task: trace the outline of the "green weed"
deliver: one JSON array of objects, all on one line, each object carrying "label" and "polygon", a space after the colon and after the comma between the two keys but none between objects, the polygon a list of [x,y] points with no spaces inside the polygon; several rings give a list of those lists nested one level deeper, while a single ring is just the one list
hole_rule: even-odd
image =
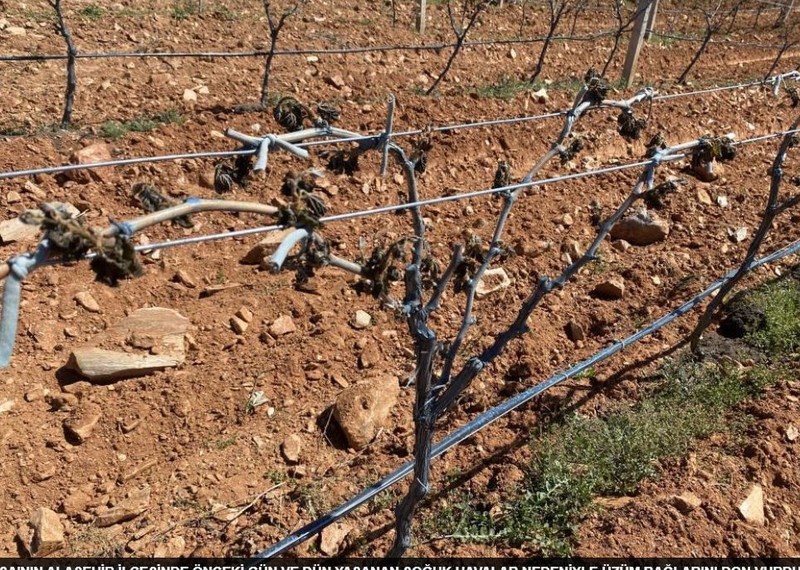
[{"label": "green weed", "polygon": [[165,124],[181,124],[184,120],[183,116],[173,109],[161,112],[149,117],[140,117],[127,121],[107,121],[101,125],[100,130],[101,136],[115,140],[127,135],[131,132],[148,132],[153,130],[159,126]]},{"label": "green weed", "polygon": [[77,11],[78,15],[83,18],[91,21],[95,21],[99,19],[103,16],[104,12],[103,8],[95,4],[88,4]]},{"label": "green weed", "polygon": [[765,318],[764,325],[758,330],[748,335],[747,340],[756,346],[766,351],[781,354],[796,352],[800,347],[800,283],[793,279],[783,279],[763,286],[748,294],[746,302],[751,303],[763,311]]}]

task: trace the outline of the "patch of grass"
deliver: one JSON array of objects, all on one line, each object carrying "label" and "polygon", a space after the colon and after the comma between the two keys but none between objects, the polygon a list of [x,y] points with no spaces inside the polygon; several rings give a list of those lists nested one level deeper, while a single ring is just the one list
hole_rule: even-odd
[{"label": "patch of grass", "polygon": [[749,334],[746,339],[752,344],[766,351],[779,354],[795,352],[800,348],[800,283],[793,279],[782,279],[758,288],[747,295],[747,301],[763,311],[765,318],[764,325],[758,330]]},{"label": "patch of grass", "polygon": [[508,75],[503,75],[499,80],[493,83],[482,85],[475,88],[474,93],[481,98],[498,98],[507,101],[511,100],[518,94],[534,90],[534,86],[530,82]]},{"label": "patch of grass", "polygon": [[6,125],[0,126],[0,136],[19,136],[27,134],[27,129],[23,125],[17,124]]},{"label": "patch of grass", "polygon": [[649,44],[655,45],[661,47],[671,47],[679,41],[675,38],[671,37],[667,37],[659,35],[653,34],[648,41]]},{"label": "patch of grass", "polygon": [[321,481],[317,481],[300,485],[293,490],[291,494],[292,499],[296,500],[304,511],[314,518],[320,516],[330,508],[330,501],[323,491],[323,485]]},{"label": "patch of grass", "polygon": [[38,23],[55,21],[56,17],[54,10],[23,9],[25,10],[18,11],[17,13],[27,20],[30,20]]},{"label": "patch of grass", "polygon": [[77,11],[78,15],[86,20],[95,21],[99,19],[103,16],[104,12],[103,8],[95,4],[88,4]]},{"label": "patch of grass", "polygon": [[214,7],[213,13],[216,17],[224,21],[230,22],[235,21],[239,19],[239,14],[226,6],[221,4]]},{"label": "patch of grass", "polygon": [[731,370],[714,363],[695,363],[688,359],[678,359],[662,367],[660,383],[652,388],[634,405],[621,405],[602,417],[583,417],[576,415],[554,419],[531,441],[535,454],[525,479],[520,488],[504,506],[502,514],[493,520],[487,513],[490,505],[480,505],[471,495],[459,494],[435,514],[433,533],[470,542],[497,542],[528,547],[545,556],[567,556],[571,554],[574,534],[578,526],[592,508],[594,496],[630,496],[644,478],[659,477],[661,460],[686,454],[697,440],[715,433],[731,433],[744,425],[745,416],[734,411],[738,403],[755,396],[780,378],[780,374],[764,367],[757,367],[745,372]]},{"label": "patch of grass", "polygon": [[147,9],[139,7],[129,6],[125,6],[120,8],[115,12],[116,16],[120,17],[139,18],[144,17],[149,15],[153,12],[151,9]]},{"label": "patch of grass", "polygon": [[282,483],[286,481],[286,477],[285,473],[276,469],[268,469],[263,475],[264,478],[270,481],[273,485],[277,485]]},{"label": "patch of grass", "polygon": [[490,543],[495,542],[501,538],[498,534],[498,530],[490,517],[489,512],[490,505],[481,504],[474,496],[467,492],[458,491],[452,496],[443,499],[435,516],[424,520],[422,526],[425,533],[435,538],[442,538],[453,539],[473,543]]},{"label": "patch of grass", "polygon": [[172,17],[178,21],[182,21],[187,19],[202,12],[202,0],[183,0],[174,4],[172,10]]},{"label": "patch of grass", "polygon": [[179,124],[183,123],[184,119],[182,115],[174,109],[171,109],[166,111],[160,112],[150,117],[140,117],[127,121],[107,121],[101,125],[100,130],[101,136],[113,139],[118,139],[132,132],[148,132],[153,130],[159,126],[165,124]]},{"label": "patch of grass", "polygon": [[683,360],[670,363],[663,370],[664,381],[634,406],[617,410],[603,417],[585,418],[574,416],[554,427],[535,441],[536,454],[522,493],[508,506],[501,535],[512,544],[536,544],[545,555],[569,555],[573,533],[589,509],[594,496],[624,496],[633,493],[642,479],[657,477],[660,471],[659,462],[666,458],[685,455],[696,440],[721,432],[730,432],[738,423],[730,412],[740,402],[756,395],[779,378],[779,374],[764,368],[756,368],[743,373],[731,371],[712,363],[699,364]]},{"label": "patch of grass", "polygon": [[218,450],[223,450],[228,448],[234,445],[237,441],[237,437],[235,435],[230,437],[219,440],[215,443],[215,448]]}]

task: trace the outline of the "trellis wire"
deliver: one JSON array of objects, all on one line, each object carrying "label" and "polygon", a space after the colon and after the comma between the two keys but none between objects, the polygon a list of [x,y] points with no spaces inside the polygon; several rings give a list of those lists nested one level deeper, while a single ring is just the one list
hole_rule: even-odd
[{"label": "trellis wire", "polygon": [[[639,168],[651,163],[652,159],[563,175],[500,187],[436,197],[415,202],[389,205],[346,213],[327,216],[319,219],[321,223],[339,222],[377,215],[392,213],[416,207],[428,206],[488,196],[519,189],[527,189],[544,185]],[[232,238],[242,237],[284,229],[282,225],[268,225],[259,227],[178,239],[138,246],[139,249],[160,249]],[[733,142],[736,146],[772,139],[800,131],[795,129],[758,136]]]},{"label": "trellis wire", "polygon": [[[771,44],[755,42],[734,42],[714,40],[713,39],[708,42],[711,45],[738,47],[769,48],[778,48],[782,47],[782,44]],[[652,36],[678,41],[693,42],[702,42],[703,38],[698,37],[667,34],[655,31],[651,31]]]},{"label": "trellis wire", "polygon": [[[438,457],[447,451],[550,388],[587,370],[642,339],[654,333],[691,310],[702,301],[711,295],[736,274],[736,270],[732,270],[693,298],[635,333],[596,353],[592,356],[532,387],[481,414],[434,445],[432,451],[432,458]],[[289,535],[269,548],[257,553],[253,558],[260,559],[271,558],[305,541],[401,480],[414,469],[414,461],[405,464],[340,506]],[[776,261],[800,251],[800,241],[796,241],[755,261],[748,268],[749,272],[762,265]]]},{"label": "trellis wire", "polygon": [[[231,151],[209,151],[123,159],[83,164],[52,166],[13,171],[0,172],[0,180],[42,174],[52,174],[78,170],[170,161],[210,158],[224,158],[256,153],[256,149],[242,149]],[[772,76],[766,80],[757,80],[731,85],[670,94],[657,95],[653,97],[653,101],[668,100],[763,85],[776,85],[783,81],[800,79],[800,71],[792,71]],[[566,111],[548,113],[512,118],[508,118],[438,126],[430,129],[434,132],[445,132],[477,128],[481,128],[537,121],[564,116]],[[331,140],[310,141],[297,143],[296,146],[306,147],[364,141],[373,139],[383,133],[370,135],[362,135]],[[423,129],[405,130],[389,133],[390,138],[414,136],[424,133]]]},{"label": "trellis wire", "polygon": [[[495,188],[485,189],[431,198],[412,203],[402,203],[328,216],[320,218],[321,223],[339,222],[377,215],[392,213],[416,207],[428,206],[482,197],[519,189],[526,189],[553,183],[579,179],[640,168],[651,163],[652,159],[640,161],[568,174]],[[137,251],[162,249],[254,235],[285,229],[282,225],[274,224],[239,230],[169,240],[136,246]],[[761,135],[733,142],[732,145],[742,145],[777,138],[800,130],[791,130]],[[60,260],[49,260],[46,265],[60,263]],[[91,259],[94,254],[88,254],[85,259]]]},{"label": "trellis wire", "polygon": [[[228,52],[221,51],[197,52],[77,52],[76,59],[119,59],[142,58],[248,58],[263,57],[269,54],[269,50],[254,50],[250,51]],[[407,51],[438,51],[456,46],[454,43],[364,46],[345,48],[316,48],[275,50],[274,56],[329,55],[343,55],[376,52]],[[507,38],[474,40],[463,43],[464,47],[473,47],[538,43],[545,41],[544,36],[534,38]],[[24,55],[6,54],[0,56],[0,62],[14,62],[64,60],[68,57],[63,54],[28,54]],[[554,36],[551,40],[566,41],[592,41],[612,35],[615,29],[582,36]]]}]

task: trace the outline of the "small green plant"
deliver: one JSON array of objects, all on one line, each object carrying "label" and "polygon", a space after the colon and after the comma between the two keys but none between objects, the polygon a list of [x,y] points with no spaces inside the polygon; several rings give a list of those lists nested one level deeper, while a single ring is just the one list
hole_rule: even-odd
[{"label": "small green plant", "polygon": [[101,124],[100,131],[101,136],[115,140],[125,136],[131,132],[149,132],[164,124],[181,124],[184,120],[183,116],[173,109],[161,112],[149,117],[140,117],[121,122],[112,120]]},{"label": "small green plant", "polygon": [[152,115],[151,119],[156,122],[162,124],[183,124],[185,120],[184,116],[180,112],[173,108],[171,108],[164,111],[161,111]]},{"label": "small green plant", "polygon": [[215,444],[216,449],[221,450],[227,449],[235,444],[237,440],[236,435],[218,440]]},{"label": "small green plant", "polygon": [[474,543],[489,543],[494,542],[501,538],[500,532],[491,519],[488,510],[489,505],[480,504],[469,492],[456,492],[453,497],[447,497],[434,517],[427,519],[423,524],[423,529],[434,538],[439,537]]},{"label": "small green plant", "polygon": [[152,10],[138,7],[128,6],[124,6],[115,11],[115,15],[119,17],[138,18],[144,17],[150,15],[152,12]]},{"label": "small green plant", "polygon": [[597,378],[597,372],[594,367],[590,367],[585,370],[579,374],[574,377],[577,379],[587,379],[591,380]]},{"label": "small green plant", "polygon": [[175,3],[172,10],[172,17],[179,21],[183,21],[202,12],[202,0],[182,0],[182,1]]},{"label": "small green plant", "polygon": [[286,479],[286,475],[281,471],[274,469],[268,469],[262,476],[269,481],[274,485],[282,484]]},{"label": "small green plant", "polygon": [[213,13],[218,19],[229,22],[235,21],[239,19],[239,14],[231,9],[224,5],[219,5],[214,8]]},{"label": "small green plant", "polygon": [[10,125],[6,125],[0,126],[0,136],[19,136],[27,134],[27,129],[23,125],[17,124],[12,124]]},{"label": "small green plant", "polygon": [[499,80],[493,83],[482,85],[477,87],[474,92],[478,97],[485,98],[498,98],[507,101],[511,100],[517,95],[532,90],[533,86],[528,82],[509,75],[503,75]]},{"label": "small green plant", "polygon": [[319,481],[315,481],[307,484],[302,484],[295,488],[291,495],[293,499],[297,501],[303,510],[307,512],[310,516],[315,518],[319,516],[330,508],[330,501],[323,492],[323,483]]},{"label": "small green plant", "polygon": [[103,16],[104,12],[103,8],[95,4],[89,4],[78,10],[78,15],[83,18],[91,21],[95,21],[99,19]]},{"label": "small green plant", "polygon": [[800,283],[793,279],[783,279],[758,288],[747,295],[746,302],[751,303],[764,312],[764,323],[758,330],[749,334],[747,340],[761,349],[775,353],[784,354],[797,351],[800,346]]}]

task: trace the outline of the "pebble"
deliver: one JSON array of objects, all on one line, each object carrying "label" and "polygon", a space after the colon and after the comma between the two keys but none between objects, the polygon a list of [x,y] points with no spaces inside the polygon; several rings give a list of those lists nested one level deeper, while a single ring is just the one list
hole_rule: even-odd
[{"label": "pebble", "polygon": [[339,553],[343,543],[351,529],[346,523],[341,522],[337,522],[326,527],[322,532],[320,538],[320,551],[327,556],[335,556]]},{"label": "pebble", "polygon": [[697,191],[697,198],[700,203],[706,205],[712,205],[712,200],[710,195],[705,188],[699,188]]},{"label": "pebble", "polygon": [[512,282],[506,271],[502,268],[493,268],[485,271],[481,277],[477,285],[475,290],[477,298],[482,298],[489,294],[506,289],[510,286]]},{"label": "pebble", "polygon": [[786,433],[785,431],[786,438],[789,442],[793,442],[800,437],[800,431],[795,425],[791,425],[786,428]]},{"label": "pebble", "polygon": [[673,506],[679,511],[684,514],[687,514],[702,505],[702,500],[694,494],[690,492],[685,492],[682,494],[673,496],[670,501]]},{"label": "pebble", "polygon": [[281,452],[284,458],[288,463],[293,464],[298,462],[303,443],[302,439],[297,434],[292,434],[283,441],[281,445]]},{"label": "pebble", "polygon": [[236,316],[230,317],[230,325],[232,330],[237,334],[244,334],[248,328],[249,324],[245,321]]},{"label": "pebble", "polygon": [[47,402],[54,411],[63,410],[69,410],[78,405],[79,401],[78,397],[72,394],[64,393],[61,393],[52,395],[47,398]]},{"label": "pebble", "polygon": [[74,299],[77,303],[80,306],[86,310],[93,313],[100,313],[101,309],[98,303],[90,293],[86,291],[83,291],[75,294]]},{"label": "pebble", "polygon": [[270,326],[268,332],[274,337],[286,335],[295,332],[297,328],[291,316],[287,315],[282,315],[273,321]]},{"label": "pebble", "polygon": [[339,394],[334,405],[334,419],[342,429],[351,448],[358,450],[367,446],[376,435],[378,430],[388,419],[391,410],[395,405],[400,392],[398,379],[391,376],[384,376],[363,381],[346,389]]},{"label": "pebble", "polygon": [[372,318],[370,314],[362,310],[357,310],[352,325],[355,329],[364,329],[368,327],[372,324]]},{"label": "pebble", "polygon": [[19,539],[31,556],[36,557],[44,557],[57,551],[65,545],[64,528],[57,513],[47,508],[40,507],[33,513],[26,526],[21,527],[18,532]]},{"label": "pebble", "polygon": [[746,239],[748,235],[748,229],[745,227],[741,227],[737,229],[729,229],[728,234],[729,238],[736,243],[740,243]]},{"label": "pebble", "polygon": [[194,90],[190,89],[185,89],[182,97],[184,101],[188,103],[192,103],[197,102],[198,98],[197,94]]},{"label": "pebble", "polygon": [[619,299],[623,297],[625,288],[623,279],[618,278],[613,278],[602,282],[594,288],[594,293],[599,296],[608,299]]},{"label": "pebble", "polygon": [[236,316],[242,320],[247,323],[251,323],[254,316],[251,310],[246,307],[242,307],[237,311]]},{"label": "pebble", "polygon": [[764,499],[762,486],[755,484],[750,489],[747,497],[739,506],[738,510],[745,521],[761,526],[765,525]]},{"label": "pebble", "polygon": [[339,89],[343,88],[346,85],[344,80],[341,75],[337,74],[336,75],[328,76],[325,80],[327,83]]},{"label": "pebble", "polygon": [[112,508],[97,513],[97,517],[93,524],[98,527],[106,527],[123,522],[129,521],[145,512],[149,508],[150,498],[150,486],[130,493],[129,495]]},{"label": "pebble", "polygon": [[568,321],[566,328],[567,336],[571,341],[576,342],[585,340],[585,333],[583,327],[575,321]]},{"label": "pebble", "polygon": [[178,270],[173,277],[173,281],[182,284],[188,288],[193,289],[197,287],[197,282],[187,271],[183,270]]},{"label": "pebble", "polygon": [[654,215],[643,210],[629,216],[618,222],[612,228],[610,234],[612,239],[624,240],[630,244],[640,246],[644,246],[664,240],[668,237],[670,229],[668,223]]},{"label": "pebble", "polygon": [[64,427],[67,433],[79,444],[84,443],[92,434],[102,416],[102,409],[96,404],[88,402],[79,408],[73,411],[72,415],[64,421]]}]

